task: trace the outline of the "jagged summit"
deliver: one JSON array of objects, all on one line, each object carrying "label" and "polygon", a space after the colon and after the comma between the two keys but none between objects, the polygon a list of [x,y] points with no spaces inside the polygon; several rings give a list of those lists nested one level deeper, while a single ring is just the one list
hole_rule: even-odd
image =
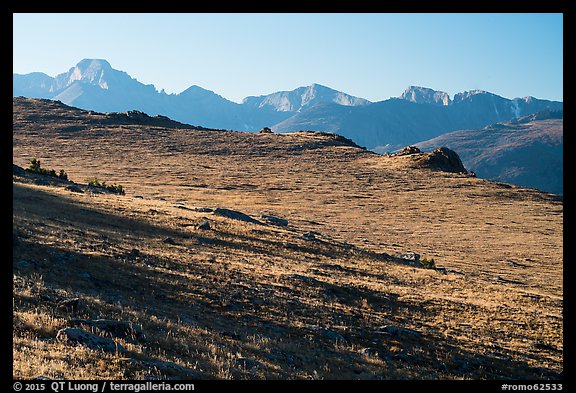
[{"label": "jagged summit", "polygon": [[472,97],[480,95],[483,96],[488,96],[498,98],[503,98],[497,95],[483,90],[476,89],[474,90],[467,91],[459,93],[458,93],[454,95],[453,103],[456,103],[464,101],[469,99]]},{"label": "jagged summit", "polygon": [[76,67],[82,69],[110,69],[112,68],[110,64],[107,60],[103,59],[90,59],[86,58],[77,63]]},{"label": "jagged summit", "polygon": [[441,91],[437,91],[429,88],[417,86],[409,86],[400,97],[400,98],[411,102],[437,105],[446,106],[451,104],[450,96],[446,93]]},{"label": "jagged summit", "polygon": [[[116,74],[122,74],[122,72],[114,70],[111,66],[109,62],[103,59],[83,59],[74,67],[70,68],[68,72],[60,74],[55,78],[55,84],[57,89],[68,87],[76,81],[80,81],[94,85],[96,85],[103,89],[109,89],[111,80],[115,79]],[[128,75],[124,73],[126,77],[131,79]]]},{"label": "jagged summit", "polygon": [[280,91],[267,95],[246,97],[241,103],[252,107],[263,108],[268,107],[276,111],[285,112],[299,112],[305,109],[320,103],[334,103],[345,106],[358,106],[370,104],[368,100],[352,96],[317,83],[314,83],[308,86],[302,86],[290,91]]}]

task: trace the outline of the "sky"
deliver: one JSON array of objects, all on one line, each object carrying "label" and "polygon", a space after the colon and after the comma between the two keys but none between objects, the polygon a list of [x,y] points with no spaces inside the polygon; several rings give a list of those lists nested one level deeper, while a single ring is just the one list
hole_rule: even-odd
[{"label": "sky", "polygon": [[188,14],[150,13],[119,14],[73,13],[14,13],[13,18],[13,73],[43,72],[51,76],[66,72],[84,58],[107,59],[113,68],[124,71],[139,81],[170,93],[179,93],[192,85],[208,89],[234,102],[241,102],[244,97],[263,95],[318,83],[370,101],[380,101],[399,96],[410,85],[427,87],[453,94],[474,89],[485,90],[507,98],[532,96],[543,99],[563,101],[563,14],[508,13],[500,14],[449,13],[445,14],[331,13],[192,13]]}]

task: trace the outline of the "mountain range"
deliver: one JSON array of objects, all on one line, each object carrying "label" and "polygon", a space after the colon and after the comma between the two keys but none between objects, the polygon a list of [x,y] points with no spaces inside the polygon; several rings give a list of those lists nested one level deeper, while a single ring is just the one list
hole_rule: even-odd
[{"label": "mountain range", "polygon": [[13,73],[13,95],[34,98],[50,98],[75,107],[103,112],[116,112],[139,110],[151,115],[163,115],[184,123],[212,128],[246,131],[257,131],[264,127],[269,127],[276,132],[291,132],[301,130],[311,130],[338,133],[369,149],[379,152],[391,151],[404,146],[436,137],[450,131],[476,128],[521,117],[543,110],[562,110],[562,102],[542,100],[531,97],[508,99],[486,91],[476,90],[455,94],[452,100],[447,93],[423,87],[409,86],[400,97],[377,102],[372,102],[317,84],[260,96],[246,97],[241,104],[230,101],[214,92],[195,85],[178,94],[167,94],[163,90],[159,91],[152,85],[146,85],[131,77],[125,72],[114,69],[107,60],[99,59],[84,59],[67,71],[54,77],[38,72],[22,75]]},{"label": "mountain range", "polygon": [[[392,152],[408,145],[416,144],[423,149],[430,149],[445,145],[457,151],[467,169],[473,169],[479,177],[522,185],[556,193],[562,193],[562,117],[563,103],[529,97],[508,99],[486,91],[474,90],[456,94],[451,98],[447,93],[424,87],[410,86],[398,97],[376,102],[357,97],[317,84],[260,96],[247,96],[240,104],[228,100],[212,91],[193,85],[178,94],[168,94],[152,85],[139,82],[125,72],[114,69],[107,60],[100,59],[84,59],[67,71],[54,77],[38,72],[22,75],[13,73],[13,95],[56,100],[74,107],[101,112],[124,112],[139,110],[151,116],[163,115],[182,123],[209,128],[255,132],[267,126],[279,134],[303,130],[321,131],[339,134],[370,150],[380,153]],[[537,113],[539,117],[555,116],[561,119],[532,118],[529,122],[524,121]]]}]

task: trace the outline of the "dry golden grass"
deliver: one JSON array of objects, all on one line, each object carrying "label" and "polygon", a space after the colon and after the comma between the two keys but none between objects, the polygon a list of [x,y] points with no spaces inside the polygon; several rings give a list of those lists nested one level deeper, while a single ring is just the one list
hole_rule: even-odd
[{"label": "dry golden grass", "polygon": [[[381,157],[325,135],[306,133],[282,135],[175,129],[133,124],[115,124],[102,115],[92,115],[43,100],[14,100],[13,162],[26,168],[30,158],[39,158],[44,168],[65,169],[70,179],[82,184],[90,176],[125,186],[126,195],[73,193],[61,187],[39,185],[15,175],[14,189],[14,377],[31,378],[40,375],[66,379],[96,378],[349,379],[557,379],[562,369],[563,334],[562,313],[563,204],[556,196],[461,175],[413,168],[412,157]],[[81,347],[69,347],[55,340],[55,333],[73,318],[127,320],[143,325],[144,339],[118,338],[128,354],[106,354]],[[194,206],[240,210],[258,220],[263,213],[289,219],[288,227],[248,223],[194,210]],[[384,255],[414,250],[447,269],[447,273],[400,264]],[[58,308],[58,301],[79,296],[82,306],[74,313]],[[173,362],[190,372],[141,366],[155,360]],[[383,326],[403,327],[419,333],[386,333]],[[302,238],[310,230],[318,233],[316,241]],[[197,224],[209,220],[211,230],[197,229]],[[133,248],[140,250],[137,259],[129,256]],[[176,244],[162,242],[169,236]]]}]

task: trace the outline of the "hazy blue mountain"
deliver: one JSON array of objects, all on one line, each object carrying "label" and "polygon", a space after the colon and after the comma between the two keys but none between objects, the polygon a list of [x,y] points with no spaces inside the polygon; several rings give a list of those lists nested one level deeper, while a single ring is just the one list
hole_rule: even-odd
[{"label": "hazy blue mountain", "polygon": [[331,132],[337,133],[351,139],[359,145],[369,148],[381,146],[383,142],[390,145],[390,151],[397,147],[403,147],[411,141],[419,141],[436,136],[436,132],[444,128],[449,121],[446,111],[438,111],[436,106],[417,104],[396,98],[383,101],[364,106],[348,107],[336,104],[319,104],[303,112],[299,113],[272,127],[275,132],[286,132],[298,130],[309,130]]},{"label": "hazy blue mountain", "polygon": [[316,84],[298,88],[291,91],[282,91],[262,96],[250,96],[245,98],[242,103],[248,107],[257,108],[270,108],[276,111],[287,112],[300,112],[304,109],[311,107],[319,103],[334,103],[345,106],[357,106],[370,104],[370,101],[343,93],[322,85]]},{"label": "hazy blue mountain", "polygon": [[66,72],[53,77],[40,73],[34,73],[23,75],[13,74],[14,87],[13,96],[54,99],[78,108],[103,112],[120,112],[132,110],[140,110],[152,116],[160,114],[184,123],[214,128],[231,129],[246,131],[258,131],[263,127],[278,123],[287,118],[291,114],[279,112],[270,107],[254,108],[232,102],[209,90],[194,85],[178,94],[167,94],[163,91],[158,92],[154,86],[144,84],[131,77],[125,72],[113,69],[107,61],[102,59],[84,59]]},{"label": "hazy blue mountain", "polygon": [[50,98],[54,95],[53,86],[54,78],[40,72],[35,72],[25,75],[13,74],[13,96],[32,96],[36,98]]},{"label": "hazy blue mountain", "polygon": [[154,86],[144,84],[129,76],[126,72],[116,70],[104,59],[84,59],[66,72],[53,77],[38,72],[24,75],[13,74],[13,95],[19,96],[54,99],[75,107],[103,112],[121,112],[131,110],[140,110],[152,116],[163,115],[183,123],[213,128],[233,129],[243,131],[257,131],[266,126],[277,132],[308,130],[333,132],[348,137],[358,144],[382,152],[389,151],[455,130],[475,128],[508,120],[546,109],[562,109],[562,103],[536,99],[531,97],[507,99],[488,92],[477,90],[456,94],[452,100],[447,93],[423,87],[411,86],[399,97],[373,103],[318,84],[256,97],[246,97],[241,104],[230,101],[212,91],[194,85],[178,94],[167,94],[163,91],[158,92]]},{"label": "hazy blue mountain", "polygon": [[330,105],[320,104],[302,111],[271,128],[276,132],[287,132],[304,129],[317,131],[336,132],[353,140],[358,144],[379,152],[387,152],[455,130],[475,128],[520,117],[542,110],[561,110],[564,105],[560,102],[541,100],[529,97],[510,100],[488,92],[478,90],[455,94],[453,101],[443,93],[430,89],[409,87],[400,98],[394,98],[362,106],[346,107],[335,104]]},{"label": "hazy blue mountain", "polygon": [[563,194],[563,111],[543,111],[506,122],[502,122],[475,129],[460,130],[444,134],[438,137],[414,144],[424,151],[431,151],[441,146],[445,146],[457,152],[466,168],[475,172],[477,176],[482,178],[534,188],[558,194]]}]

